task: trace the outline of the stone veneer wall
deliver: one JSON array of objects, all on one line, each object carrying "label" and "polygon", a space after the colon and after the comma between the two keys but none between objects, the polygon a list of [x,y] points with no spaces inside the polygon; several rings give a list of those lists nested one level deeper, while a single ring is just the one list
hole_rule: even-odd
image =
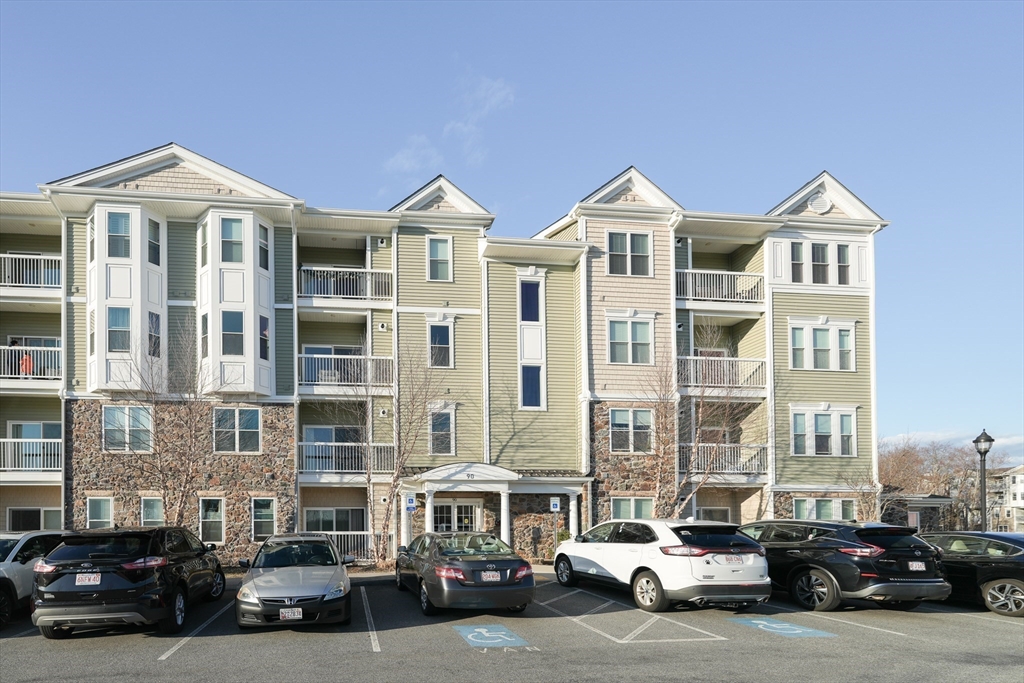
[{"label": "stone veneer wall", "polygon": [[[253,557],[260,543],[251,541],[251,497],[276,497],[276,528],[278,532],[295,531],[294,407],[289,405],[226,403],[211,403],[204,406],[209,415],[209,430],[201,435],[210,453],[201,460],[200,471],[189,487],[183,525],[199,534],[199,497],[225,498],[225,538],[217,553],[223,565],[236,566],[239,559]],[[143,473],[135,463],[140,457],[131,453],[102,451],[102,406],[107,405],[128,405],[122,401],[68,400],[66,404],[65,454],[66,518],[73,528],[84,528],[87,523],[86,498],[91,497],[113,497],[113,523],[122,526],[139,526],[142,494],[160,496],[162,487],[156,475]],[[261,407],[261,454],[212,453],[213,408],[218,407]],[[164,457],[173,457],[173,449],[166,447],[180,437],[173,425],[175,404],[158,402],[153,408],[154,443],[164,445]],[[173,513],[169,499],[165,495],[165,520],[170,524]],[[177,477],[165,486],[179,485],[184,479]]]}]

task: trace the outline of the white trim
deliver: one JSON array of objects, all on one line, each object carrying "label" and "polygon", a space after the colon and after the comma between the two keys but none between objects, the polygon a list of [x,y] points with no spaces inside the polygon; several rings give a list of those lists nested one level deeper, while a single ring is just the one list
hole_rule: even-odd
[{"label": "white trim", "polygon": [[[432,405],[428,407],[428,454],[434,456],[455,457],[457,449],[456,446],[456,412],[454,403],[445,403],[438,407]],[[433,415],[447,412],[449,416],[450,436],[450,452],[435,452],[433,440]]]},{"label": "white trim", "polygon": [[767,212],[767,217],[783,216],[807,199],[812,194],[820,191],[842,209],[845,214],[853,219],[881,221],[880,217],[833,176],[825,170]]},{"label": "white trim", "polygon": [[[148,406],[133,404],[124,404],[122,405],[104,405],[101,409],[101,452],[112,453],[148,453],[152,452],[153,438],[153,427],[154,413],[153,406]],[[106,446],[106,441],[105,437],[106,429],[106,423],[105,414],[108,409],[125,409],[125,425],[124,429],[125,447],[119,450],[108,450]],[[149,438],[150,450],[136,451],[131,448],[131,425],[130,408],[140,408],[149,412]]]},{"label": "white trim", "polygon": [[[653,496],[636,495],[638,496],[609,496],[609,519],[605,522],[615,519],[624,519],[637,520],[654,519],[654,505],[655,497]],[[635,517],[635,509],[636,501],[651,501],[652,517],[648,518],[640,517]],[[630,502],[630,516],[627,518],[614,515],[614,501],[620,501],[625,500]]]},{"label": "white trim", "polygon": [[[654,445],[653,412],[651,408],[640,408],[620,407],[608,406],[608,450],[609,454],[649,454]],[[626,411],[629,415],[629,426],[628,430],[629,440],[629,446],[628,450],[618,450],[612,448],[612,442],[613,432],[622,430],[613,430],[612,425],[612,411]],[[634,438],[637,431],[636,424],[635,413],[641,411],[649,413],[650,422],[648,432],[650,442],[648,451],[635,450]]]},{"label": "white trim", "polygon": [[[531,266],[516,268],[516,334],[517,356],[517,408],[521,411],[542,412],[547,411],[547,394],[546,385],[547,381],[546,276],[547,269]],[[523,368],[528,367],[540,367],[539,388],[540,406],[525,406],[523,401],[524,393]],[[522,311],[522,285],[527,282],[538,284],[537,301],[538,321],[524,321]],[[540,337],[540,358],[524,358],[523,335],[528,330],[536,331]]]},{"label": "white trim", "polygon": [[[164,498],[156,496],[140,496],[139,503],[140,506],[139,511],[140,526],[164,526],[165,524],[166,516],[164,508]],[[145,515],[145,500],[159,500],[161,505],[161,516],[158,524],[147,525]]]},{"label": "white trim", "polygon": [[623,319],[622,318],[649,320],[655,320],[659,313],[658,311],[648,310],[641,310],[633,308],[621,309],[606,309],[604,311],[606,319],[611,318]]},{"label": "white trim", "polygon": [[[425,234],[426,241],[425,250],[425,282],[454,282],[454,263],[453,236],[435,235]],[[448,278],[444,279],[434,279],[430,277],[430,265],[431,261],[430,252],[430,243],[433,241],[446,241],[448,249]]]},{"label": "white trim", "polygon": [[98,496],[94,497],[86,497],[86,514],[87,518],[86,529],[93,528],[90,524],[94,521],[91,516],[91,501],[96,500],[104,500],[108,502],[109,508],[109,517],[95,520],[96,521],[108,521],[111,523],[94,528],[105,528],[113,526],[114,520],[114,498],[111,496]]},{"label": "white trim", "polygon": [[[802,316],[788,316],[787,348],[788,346],[787,369],[795,371],[828,372],[857,373],[856,319],[838,319],[827,316],[810,317]],[[829,343],[829,365],[825,368],[814,368],[814,329],[824,329],[828,331]],[[793,363],[793,329],[802,329],[804,337],[803,356],[803,365],[797,368]],[[840,331],[848,331],[850,336],[850,368],[840,369],[841,351],[839,345]]]},{"label": "white trim", "polygon": [[[230,453],[257,454],[262,453],[262,406],[250,407],[240,407],[214,406],[212,413],[212,451],[214,454],[221,453]],[[244,451],[238,450],[239,444],[239,431],[252,431],[240,429],[238,412],[241,410],[256,410],[258,417],[258,437],[259,441],[257,450],[253,451]],[[234,444],[235,448],[231,450],[217,450],[217,431],[230,431],[228,430],[218,430],[217,425],[217,415],[218,411],[234,411],[234,428],[231,430],[234,434]]]},{"label": "white trim", "polygon": [[[637,320],[627,318],[623,319],[607,316],[608,311],[606,309],[606,331],[605,336],[606,364],[620,366],[636,365],[651,366],[655,364],[655,320],[648,318]],[[612,322],[623,322],[627,324],[628,335],[627,346],[629,360],[625,362],[612,362],[610,331]],[[649,324],[650,338],[649,347],[649,363],[632,363],[633,356],[632,352],[633,348],[632,331],[634,324]]]},{"label": "white trim", "polygon": [[[444,315],[436,316],[438,320],[431,320],[431,316],[428,313],[426,327],[427,367],[433,369],[455,369],[454,319]],[[434,365],[433,360],[431,330],[434,326],[448,328],[448,349],[449,361],[448,365]]]},{"label": "white trim", "polygon": [[[846,519],[842,516],[842,502],[849,501],[853,507],[853,514],[851,519],[857,519],[857,502],[855,498],[807,497],[801,496],[793,496],[793,521],[803,520],[822,521],[834,521]],[[817,501],[833,501],[832,506],[832,517],[818,519],[817,514]],[[796,500],[802,500],[807,502],[806,506],[809,517],[796,517]],[[835,504],[839,501],[839,505]]]},{"label": "white trim", "polygon": [[273,530],[267,538],[277,533],[277,496],[250,496],[250,540],[253,542],[263,542],[266,538],[257,539],[255,532],[255,502],[258,500],[268,500],[272,501],[272,514]]},{"label": "white trim", "polygon": [[[655,278],[654,261],[654,232],[634,230],[630,231],[605,229],[605,276],[612,277]],[[634,234],[648,236],[648,266],[649,273],[645,275],[636,275],[632,273],[632,245],[631,238]],[[625,253],[626,259],[627,273],[610,273],[610,265],[612,252],[610,250],[610,237],[612,233],[626,235],[627,249]],[[614,252],[620,255],[621,252]]]},{"label": "white trim", "polygon": [[[204,544],[209,543],[213,543],[217,545],[223,545],[226,541],[226,497],[205,497],[198,497],[198,530],[197,535]],[[203,502],[207,500],[215,500],[220,501],[220,509],[221,541],[216,541],[210,540],[203,537],[202,530],[204,521],[203,516]]]},{"label": "white trim", "polygon": [[[788,428],[789,432],[789,456],[799,458],[842,458],[846,459],[858,457],[858,444],[857,431],[859,406],[841,405],[825,403],[817,404],[798,404],[794,403],[790,405]],[[830,440],[831,452],[827,454],[816,453],[816,444],[815,415],[830,415]],[[796,414],[804,415],[804,453],[800,454],[795,453],[794,420]],[[851,415],[851,454],[842,454],[842,440],[841,419],[843,415]]]}]

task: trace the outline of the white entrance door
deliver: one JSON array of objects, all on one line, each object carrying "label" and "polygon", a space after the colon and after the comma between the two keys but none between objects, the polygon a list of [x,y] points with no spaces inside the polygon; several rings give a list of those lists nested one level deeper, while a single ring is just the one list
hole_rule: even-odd
[{"label": "white entrance door", "polygon": [[435,532],[464,531],[476,531],[476,504],[434,504],[434,510],[433,523]]}]

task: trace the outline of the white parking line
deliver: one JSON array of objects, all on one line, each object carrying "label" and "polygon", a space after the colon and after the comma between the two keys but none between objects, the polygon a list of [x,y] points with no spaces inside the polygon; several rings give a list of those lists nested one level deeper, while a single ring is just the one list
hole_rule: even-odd
[{"label": "white parking line", "polygon": [[234,606],[234,602],[232,601],[220,609],[220,610],[201,625],[158,658],[158,661],[162,661],[168,658],[181,647],[205,628],[222,614]]},{"label": "white parking line", "polygon": [[379,653],[381,651],[372,616],[370,609],[365,587],[360,587],[370,638],[373,652]]},{"label": "white parking line", "polygon": [[916,638],[907,634],[880,628],[866,625],[821,614],[817,612],[800,610],[782,607],[777,605],[771,605],[771,607],[776,609],[813,616],[829,620],[847,624],[863,628],[891,634],[911,638]]},{"label": "white parking line", "polygon": [[547,605],[556,601],[574,594],[581,592],[581,589],[577,589],[570,592],[561,594],[556,597],[546,601],[537,604]]},{"label": "white parking line", "polygon": [[623,638],[623,641],[631,641],[637,636],[649,627],[658,621],[658,616],[652,616],[649,620],[629,634]]},{"label": "white parking line", "polygon": [[1004,618],[996,616],[991,616],[984,614],[976,614],[949,610],[931,609],[919,609],[915,611],[920,612],[938,614],[949,614],[959,616],[972,617],[995,623],[1010,625],[1017,627],[1024,625],[1024,622],[1018,621],[1014,622]]},{"label": "white parking line", "polygon": [[34,627],[13,635],[12,638],[16,638],[34,633],[39,633],[38,628]]}]

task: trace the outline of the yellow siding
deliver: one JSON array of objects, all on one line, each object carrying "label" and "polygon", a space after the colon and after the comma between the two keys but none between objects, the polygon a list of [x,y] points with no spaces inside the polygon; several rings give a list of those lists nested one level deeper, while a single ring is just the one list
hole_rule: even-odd
[{"label": "yellow siding", "polygon": [[[68,391],[86,391],[87,333],[87,322],[88,316],[86,304],[68,302],[66,311],[67,333],[65,337],[68,347],[65,352],[65,357],[67,366],[65,371]],[[96,330],[96,334],[100,334],[102,330]]]},{"label": "yellow siding", "polygon": [[309,265],[313,264],[324,265],[332,265],[356,268],[365,268],[365,249],[333,249],[318,247],[305,247],[300,245],[298,249],[298,260],[300,265]]},{"label": "yellow siding", "polygon": [[379,237],[373,236],[371,239],[371,269],[392,271],[392,253],[391,236],[385,237],[386,246],[379,246]]},{"label": "yellow siding", "polygon": [[730,262],[729,254],[698,252],[695,251],[692,256],[693,263],[692,266],[694,269],[717,270],[729,270]]},{"label": "yellow siding", "polygon": [[733,251],[730,257],[730,270],[753,273],[763,273],[764,269],[763,242],[755,245],[745,245]]},{"label": "yellow siding", "polygon": [[732,335],[736,344],[737,356],[743,358],[767,358],[767,352],[765,340],[766,319],[762,316],[756,320],[743,321],[732,326]]},{"label": "yellow siding", "polygon": [[[467,230],[446,231],[421,228],[401,228],[399,235],[399,255],[398,259],[399,291],[399,304],[405,306],[457,307],[480,309],[480,267],[478,259],[478,233]],[[454,257],[452,266],[453,282],[427,282],[427,234],[442,237],[451,236]]]},{"label": "yellow siding", "polygon": [[[393,356],[393,315],[391,310],[373,310],[371,313],[371,343],[372,355],[379,356]],[[385,326],[385,329],[381,331],[380,326],[382,322]]]},{"label": "yellow siding", "polygon": [[27,233],[12,233],[2,232],[0,236],[0,253],[6,253],[10,251],[38,252],[50,255],[59,256],[61,252],[61,239],[59,235],[43,235]]},{"label": "yellow siding", "polygon": [[305,345],[315,344],[321,345],[365,346],[366,328],[364,324],[358,323],[304,322],[300,320],[298,337],[300,349]]}]

